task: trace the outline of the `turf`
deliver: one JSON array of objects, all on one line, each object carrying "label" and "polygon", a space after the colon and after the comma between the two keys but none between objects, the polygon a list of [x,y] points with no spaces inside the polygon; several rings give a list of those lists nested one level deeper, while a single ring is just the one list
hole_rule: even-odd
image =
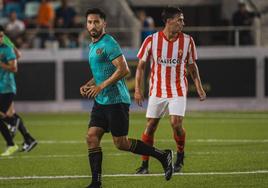
[{"label": "turf", "polygon": [[[185,165],[182,174],[176,175],[168,182],[164,180],[163,171],[160,164],[154,159],[150,160],[150,174],[155,176],[133,176],[135,170],[141,163],[139,156],[115,149],[110,134],[104,135],[102,146],[104,154],[103,165],[103,188],[145,188],[204,187],[235,187],[268,187],[268,112],[187,112],[184,123],[187,133],[187,137]],[[27,127],[39,142],[38,146],[32,151],[28,153],[16,153],[13,157],[0,157],[0,188],[74,188],[85,187],[90,181],[90,175],[87,157],[87,147],[85,143],[85,135],[87,128],[88,116],[85,112],[81,114],[75,113],[59,114],[21,114]],[[175,150],[175,144],[172,137],[172,132],[168,118],[164,118],[160,123],[158,130],[155,136],[155,146],[162,149],[169,148]],[[129,137],[140,138],[146,122],[143,113],[131,113]],[[15,139],[18,144],[22,143],[22,138],[18,132]],[[5,143],[1,137],[0,144],[0,151],[5,150]]]}]

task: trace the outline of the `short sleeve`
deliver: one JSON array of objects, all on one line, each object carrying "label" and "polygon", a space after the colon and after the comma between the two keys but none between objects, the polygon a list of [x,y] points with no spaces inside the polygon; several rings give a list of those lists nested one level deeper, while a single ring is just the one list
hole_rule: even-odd
[{"label": "short sleeve", "polygon": [[112,39],[109,41],[109,45],[106,45],[106,53],[109,61],[111,61],[111,62],[115,59],[121,55],[122,55],[122,51],[118,43],[113,39]]},{"label": "short sleeve", "polygon": [[151,35],[147,37],[144,41],[137,55],[137,57],[141,60],[145,61],[146,62],[149,57],[151,53],[149,52],[151,51],[152,35]]},{"label": "short sleeve", "polygon": [[197,59],[197,52],[196,48],[195,43],[192,37],[190,38],[189,53],[189,59],[188,63],[191,64],[195,63]]}]

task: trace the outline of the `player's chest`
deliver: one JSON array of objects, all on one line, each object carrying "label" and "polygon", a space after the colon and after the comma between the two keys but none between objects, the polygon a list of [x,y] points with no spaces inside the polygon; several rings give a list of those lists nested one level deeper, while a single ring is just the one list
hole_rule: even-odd
[{"label": "player's chest", "polygon": [[92,64],[97,64],[106,62],[107,58],[106,52],[104,46],[100,45],[102,46],[94,46],[90,47],[89,52],[89,63]]}]

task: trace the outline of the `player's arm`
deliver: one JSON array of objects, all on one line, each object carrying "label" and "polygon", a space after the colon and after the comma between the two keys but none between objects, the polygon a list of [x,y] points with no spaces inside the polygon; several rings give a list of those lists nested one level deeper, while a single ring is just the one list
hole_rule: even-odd
[{"label": "player's arm", "polygon": [[11,72],[16,73],[18,69],[17,66],[17,60],[15,59],[11,59],[13,60],[9,60],[7,64],[6,64],[2,62],[0,62],[0,67],[5,70]]},{"label": "player's arm", "polygon": [[21,51],[17,48],[15,47],[13,48],[17,59],[19,59],[21,56]]},{"label": "player's arm", "polygon": [[116,71],[107,79],[99,85],[98,86],[94,85],[90,87],[90,88],[87,92],[87,96],[90,97],[96,97],[99,93],[100,92],[105,88],[110,85],[115,83],[127,75],[130,71],[126,61],[123,55],[118,56],[120,57],[115,58],[112,62],[112,64],[116,67]]},{"label": "player's arm", "polygon": [[191,65],[190,63],[188,69],[192,79],[194,83],[200,99],[200,101],[204,101],[206,99],[206,95],[205,91],[204,91],[202,86],[201,81],[199,74],[199,71],[197,66],[196,63],[192,63]]},{"label": "player's arm", "polygon": [[142,91],[142,81],[144,78],[144,74],[146,62],[141,59],[140,58],[137,68],[135,78],[135,89],[134,98],[136,102],[139,106],[142,106],[142,101],[143,103],[144,97]]}]

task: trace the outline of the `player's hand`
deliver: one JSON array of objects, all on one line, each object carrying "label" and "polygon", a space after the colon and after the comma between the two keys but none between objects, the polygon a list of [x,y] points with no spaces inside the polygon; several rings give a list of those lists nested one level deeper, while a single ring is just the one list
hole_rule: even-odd
[{"label": "player's hand", "polygon": [[144,97],[141,93],[140,91],[136,90],[135,89],[134,98],[136,102],[139,106],[142,106],[142,102],[144,101]]},{"label": "player's hand", "polygon": [[200,101],[204,101],[206,98],[206,94],[204,90],[202,89],[198,90],[198,92]]},{"label": "player's hand", "polygon": [[80,94],[84,97],[86,97],[86,94],[89,88],[90,87],[86,84],[80,87]]},{"label": "player's hand", "polygon": [[93,85],[89,87],[89,88],[86,92],[86,96],[89,98],[94,98],[101,92],[102,88],[99,86]]}]

